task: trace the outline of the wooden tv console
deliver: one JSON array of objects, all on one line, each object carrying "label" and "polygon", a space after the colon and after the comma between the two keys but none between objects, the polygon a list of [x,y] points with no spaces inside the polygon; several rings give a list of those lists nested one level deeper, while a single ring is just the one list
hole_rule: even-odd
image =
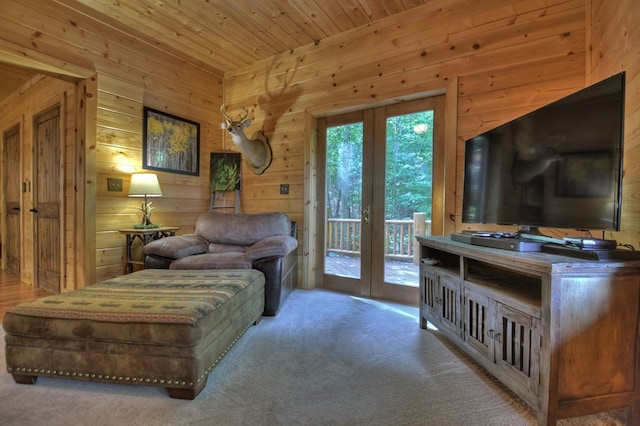
[{"label": "wooden tv console", "polygon": [[454,241],[447,237],[417,237],[421,247],[420,282],[420,325],[425,329],[428,321],[502,382],[538,411],[538,425],[555,425],[557,419],[575,417],[629,407],[629,424],[640,424],[640,262],[595,261],[537,252],[517,252],[477,246]]}]

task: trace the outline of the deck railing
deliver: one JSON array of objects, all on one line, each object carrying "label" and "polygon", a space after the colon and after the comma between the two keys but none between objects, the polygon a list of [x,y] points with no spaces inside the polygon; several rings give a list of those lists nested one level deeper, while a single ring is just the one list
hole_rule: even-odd
[{"label": "deck railing", "polygon": [[[390,260],[413,262],[417,264],[419,255],[417,247],[419,247],[415,239],[415,235],[431,235],[431,220],[426,220],[426,213],[414,213],[413,220],[386,220],[384,227],[384,251],[385,259]],[[334,253],[351,256],[360,254],[361,219],[328,219],[326,234],[327,253]]]}]

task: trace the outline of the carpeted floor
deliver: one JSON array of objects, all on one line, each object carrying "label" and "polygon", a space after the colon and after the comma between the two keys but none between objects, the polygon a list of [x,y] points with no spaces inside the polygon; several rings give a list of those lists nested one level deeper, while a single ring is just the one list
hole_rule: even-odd
[{"label": "carpeted floor", "polygon": [[[4,333],[0,328],[0,424],[7,425],[350,425],[536,425],[535,415],[525,404],[435,332],[421,330],[418,325],[418,309],[347,296],[320,290],[308,291],[296,290],[275,318],[266,317],[246,333],[211,374],[203,392],[193,401],[170,399],[163,388],[103,384],[63,379],[40,378],[35,386],[15,384],[6,370],[4,355]],[[624,425],[624,421],[609,415],[558,422],[567,425]]]}]

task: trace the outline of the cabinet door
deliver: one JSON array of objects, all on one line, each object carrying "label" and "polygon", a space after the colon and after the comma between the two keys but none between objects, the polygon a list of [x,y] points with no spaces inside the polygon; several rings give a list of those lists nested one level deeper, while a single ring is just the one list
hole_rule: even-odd
[{"label": "cabinet door", "polygon": [[421,327],[426,329],[426,320],[428,317],[431,321],[439,319],[439,280],[438,275],[434,267],[422,264],[420,265],[420,305]]},{"label": "cabinet door", "polygon": [[435,326],[442,331],[448,331],[460,337],[460,325],[461,281],[460,277],[444,269],[435,267],[428,265],[421,265],[420,284],[420,305],[421,327],[426,329],[426,318]]},{"label": "cabinet door", "polygon": [[540,335],[540,320],[501,303],[496,303],[497,312],[496,319],[497,328],[495,338],[495,361],[498,367],[511,378],[514,386],[518,386],[528,394],[539,395],[539,377]]},{"label": "cabinet door", "polygon": [[440,285],[439,287],[440,293],[440,315],[442,328],[461,337],[461,317],[460,313],[461,303],[461,279],[459,276],[444,272],[439,274]]},{"label": "cabinet door", "polygon": [[486,296],[476,292],[468,287],[464,287],[462,322],[463,320],[464,339],[469,345],[483,356],[494,362],[494,344],[495,328],[494,324],[495,312],[495,302]]}]

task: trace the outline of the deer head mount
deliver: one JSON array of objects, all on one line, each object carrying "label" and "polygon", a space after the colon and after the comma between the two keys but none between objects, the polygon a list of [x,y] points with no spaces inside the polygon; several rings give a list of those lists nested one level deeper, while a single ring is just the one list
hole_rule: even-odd
[{"label": "deer head mount", "polygon": [[256,131],[249,140],[243,131],[252,123],[252,119],[248,117],[249,112],[247,107],[242,108],[244,113],[239,120],[233,120],[225,111],[226,107],[223,103],[220,110],[225,120],[221,126],[223,130],[227,130],[230,134],[235,145],[244,157],[249,168],[253,173],[258,175],[263,173],[270,166],[272,159],[272,151],[267,138],[263,131]]}]

